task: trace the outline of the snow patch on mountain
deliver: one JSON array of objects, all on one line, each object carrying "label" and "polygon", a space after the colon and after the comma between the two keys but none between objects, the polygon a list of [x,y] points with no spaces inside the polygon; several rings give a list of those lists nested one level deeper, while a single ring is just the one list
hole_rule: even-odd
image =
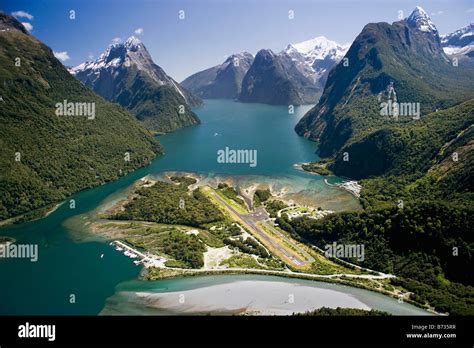
[{"label": "snow patch on mountain", "polygon": [[474,52],[474,44],[470,45],[468,45],[463,47],[459,47],[453,46],[443,47],[443,49],[446,54],[451,56],[466,55],[471,52]]},{"label": "snow patch on mountain", "polygon": [[95,80],[100,78],[101,74],[109,74],[114,77],[121,69],[128,69],[132,67],[140,71],[144,72],[156,82],[160,86],[165,85],[171,87],[183,97],[187,103],[186,95],[179,85],[158,66],[153,61],[148,51],[139,38],[135,36],[131,36],[123,43],[115,41],[107,47],[107,49],[95,60],[91,61],[87,61],[75,67],[68,69],[71,74],[77,77],[82,81],[87,81],[93,85]]},{"label": "snow patch on mountain", "polygon": [[291,45],[294,49],[304,56],[309,65],[313,65],[316,60],[325,60],[328,56],[338,61],[343,57],[349,48],[351,44],[341,45],[334,41],[332,41],[323,36],[319,36],[319,37]]},{"label": "snow patch on mountain", "polygon": [[474,50],[474,23],[472,23],[450,34],[440,36],[444,52],[449,55],[471,55]]},{"label": "snow patch on mountain", "polygon": [[320,36],[315,38],[298,43],[288,45],[280,54],[289,56],[291,60],[298,70],[315,84],[319,83],[324,87],[325,79],[330,70],[343,58],[350,46],[350,44],[342,45],[323,36]]},{"label": "snow patch on mountain", "polygon": [[141,44],[142,44],[141,40],[139,39],[135,36],[131,36],[125,41],[124,46],[129,49],[133,50],[134,49],[138,49],[140,45]]}]

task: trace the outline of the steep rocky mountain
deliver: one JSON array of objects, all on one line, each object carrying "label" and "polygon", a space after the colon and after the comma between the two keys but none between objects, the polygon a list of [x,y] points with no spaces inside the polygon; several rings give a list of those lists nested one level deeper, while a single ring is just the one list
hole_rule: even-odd
[{"label": "steep rocky mountain", "polygon": [[474,58],[474,23],[472,23],[450,34],[441,36],[441,42],[445,53],[449,55],[456,56],[460,56],[465,55],[469,57]]},{"label": "steep rocky mountain", "polygon": [[297,105],[314,102],[317,89],[312,82],[301,73],[292,63],[289,57],[275,54],[271,50],[263,49],[258,52],[250,68],[244,78],[242,84],[242,89],[239,100],[243,102],[250,102],[271,104],[278,105]]},{"label": "steep rocky mountain", "polygon": [[197,73],[185,79],[181,84],[190,91],[203,98],[213,98],[238,99],[243,102],[255,102],[272,104],[289,105],[309,104],[317,102],[323,90],[329,72],[341,59],[349,47],[337,43],[322,36],[304,42],[288,45],[286,49],[277,54],[265,49],[260,51],[257,55],[259,59],[255,60],[250,53],[245,52],[231,56],[222,64]]},{"label": "steep rocky mountain", "polygon": [[438,34],[438,31],[431,19],[427,14],[425,10],[418,6],[417,6],[406,20],[406,24],[411,27],[417,29],[422,32],[431,33],[435,35]]},{"label": "steep rocky mountain", "polygon": [[[293,219],[289,229],[319,246],[329,243],[360,243],[367,246],[364,266],[397,275],[397,280],[391,285],[400,285],[414,294],[409,298],[422,305],[429,303],[438,311],[447,312],[451,315],[471,315],[472,274],[458,271],[473,263],[472,236],[469,217],[472,216],[474,153],[474,70],[470,59],[451,60],[445,53],[436,27],[421,8],[417,8],[407,19],[391,24],[384,23],[368,24],[357,37],[346,55],[349,65],[338,64],[329,74],[326,86],[318,105],[306,114],[296,127],[298,133],[319,141],[320,155],[327,157],[318,169],[330,170],[338,175],[357,179],[362,187],[360,201],[364,209],[361,213],[340,213],[321,220]],[[453,257],[453,245],[462,245],[463,254]]]},{"label": "steep rocky mountain", "polygon": [[0,211],[0,220],[24,214],[40,208],[49,208],[72,193],[113,180],[137,168],[148,164],[153,157],[162,152],[159,142],[129,112],[97,95],[74,78],[54,56],[52,50],[34,37],[13,17],[0,12],[0,124]]},{"label": "steep rocky mountain", "polygon": [[[449,57],[444,53],[437,29],[424,10],[418,7],[408,18],[391,24],[385,23],[371,23],[365,26],[353,43],[345,56],[349,63],[346,67],[341,61],[329,74],[325,89],[318,104],[303,117],[295,128],[298,133],[319,142],[319,150],[322,157],[337,155],[337,159],[343,160],[339,155],[345,152],[345,147],[395,122],[402,124],[416,121],[431,112],[451,106],[474,97],[474,65],[468,62],[455,66]],[[365,175],[359,172],[359,177]]]},{"label": "steep rocky mountain", "polygon": [[321,95],[329,72],[342,58],[347,51],[348,47],[327,39],[323,36],[295,44],[289,44],[281,53],[275,54],[270,50],[260,50],[255,60],[244,79],[240,100],[244,102],[255,102],[286,105],[291,104],[295,105],[316,103]]},{"label": "steep rocky mountain", "polygon": [[155,64],[146,48],[138,38],[132,36],[123,43],[113,43],[99,56],[97,60],[83,63],[69,70],[77,79],[106,99],[117,103],[129,110],[152,131],[163,132],[169,132],[187,126],[199,123],[199,119],[190,108],[201,103],[200,99],[181,86],[164,72],[162,68]]},{"label": "steep rocky mountain", "polygon": [[341,45],[336,42],[329,40],[323,36],[320,36],[313,39],[294,44],[290,44],[279,54],[289,56],[296,67],[302,74],[308,78],[322,91],[326,82],[329,71],[342,59],[349,48],[350,45]]},{"label": "steep rocky mountain", "polygon": [[243,53],[234,54],[227,58],[224,63],[194,74],[190,76],[180,83],[182,86],[201,98],[218,99],[237,99],[241,91],[242,81],[253,61],[254,57],[249,52],[241,52]]}]

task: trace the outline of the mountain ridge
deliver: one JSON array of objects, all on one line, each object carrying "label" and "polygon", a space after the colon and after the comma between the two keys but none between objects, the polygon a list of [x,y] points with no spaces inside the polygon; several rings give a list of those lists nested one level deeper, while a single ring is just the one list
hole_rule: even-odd
[{"label": "mountain ridge", "polygon": [[345,57],[349,62],[348,66],[339,63],[329,74],[325,89],[319,103],[304,116],[295,127],[296,132],[320,143],[319,150],[322,157],[332,156],[350,142],[358,140],[368,132],[393,121],[390,117],[381,116],[379,95],[392,85],[400,102],[419,104],[421,115],[457,104],[472,97],[473,84],[470,77],[474,76],[473,65],[454,66],[449,58],[443,51],[437,30],[416,16],[412,16],[412,21],[403,20],[389,24],[384,22],[367,24],[354,41]]},{"label": "mountain ridge", "polygon": [[146,127],[155,132],[169,132],[184,127],[197,124],[200,122],[196,114],[191,110],[191,106],[196,106],[200,104],[201,100],[188,91],[167,75],[163,69],[155,64],[143,43],[136,36],[132,36],[123,43],[112,43],[96,60],[86,62],[70,69],[70,73],[87,86],[106,99],[118,103],[136,115],[137,119],[144,123]]},{"label": "mountain ridge", "polygon": [[[223,63],[196,73],[183,80],[182,84],[191,91],[204,98],[214,98],[237,99],[243,102],[257,102],[282,105],[289,105],[312,104],[316,102],[321,94],[329,72],[332,68],[342,57],[349,45],[341,45],[322,36],[294,44],[289,44],[285,49],[278,53],[263,48],[256,54],[265,55],[267,59],[261,59],[260,63],[269,65],[259,67],[253,64],[259,64],[250,53],[242,52],[231,56]],[[230,60],[243,55],[247,58],[237,58],[245,63],[240,68],[232,67]],[[234,72],[229,79],[219,79],[219,75],[225,68]],[[278,96],[272,97],[272,84],[278,85]],[[251,77],[246,77],[250,70]],[[248,84],[244,85],[245,77]]]},{"label": "mountain ridge", "polygon": [[244,51],[230,56],[221,64],[196,73],[190,76],[181,82],[183,86],[202,98],[206,98],[217,99],[221,98],[226,99],[237,99],[240,94],[241,90],[242,81],[249,68],[253,61],[254,57],[249,53]]},{"label": "mountain ridge", "polygon": [[474,58],[474,23],[471,23],[449,34],[441,36],[441,41],[444,50],[446,54],[454,56],[466,56]]}]

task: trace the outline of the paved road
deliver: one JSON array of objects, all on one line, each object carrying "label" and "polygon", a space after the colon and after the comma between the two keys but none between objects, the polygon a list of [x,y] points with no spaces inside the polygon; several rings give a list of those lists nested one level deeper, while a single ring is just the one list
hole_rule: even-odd
[{"label": "paved road", "polygon": [[275,234],[286,241],[294,248],[305,257],[308,261],[310,263],[314,262],[315,260],[310,254],[296,244],[292,242],[289,238],[279,231],[273,225],[267,224],[268,228]]},{"label": "paved road", "polygon": [[[315,261],[312,257],[303,250],[305,256],[309,257],[309,261],[303,259],[297,253],[293,253],[284,248],[257,225],[257,222],[268,219],[269,217],[265,210],[260,207],[255,209],[254,213],[246,214],[242,214],[237,211],[220,197],[213,192],[211,194],[230,211],[243,221],[246,226],[255,234],[259,236],[261,240],[263,240],[265,244],[269,245],[280,252],[296,266],[300,267]],[[301,249],[285,236],[282,234],[278,235],[285,240],[291,246],[300,251]]]}]

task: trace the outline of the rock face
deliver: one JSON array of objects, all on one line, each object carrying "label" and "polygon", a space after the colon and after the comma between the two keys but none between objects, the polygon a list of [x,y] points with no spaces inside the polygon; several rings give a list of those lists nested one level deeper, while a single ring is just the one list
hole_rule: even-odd
[{"label": "rock face", "polygon": [[288,105],[313,104],[317,102],[325,85],[329,71],[341,60],[347,51],[348,47],[329,40],[322,36],[296,44],[291,44],[278,54],[274,54],[271,50],[261,50],[257,55],[243,82],[242,92],[239,99],[244,102],[258,102],[262,103]]},{"label": "rock face", "polygon": [[[296,132],[319,142],[320,155],[324,157],[332,156],[338,153],[349,144],[362,139],[371,132],[394,122],[393,117],[381,115],[381,102],[387,102],[387,91],[396,96],[398,103],[409,103],[420,107],[422,117],[427,113],[456,104],[473,97],[474,77],[473,64],[468,63],[456,67],[443,50],[437,29],[424,11],[417,7],[408,18],[391,24],[385,23],[371,23],[366,25],[353,43],[345,56],[348,64],[339,63],[330,73],[323,93],[317,105],[302,118],[295,128]],[[408,120],[414,115],[408,115],[404,120]]]},{"label": "rock face", "polygon": [[288,105],[290,104],[297,105],[305,103],[304,96],[298,88],[300,83],[306,82],[305,77],[295,69],[295,71],[291,71],[283,58],[269,50],[260,50],[256,56],[252,65],[245,76],[242,83],[242,90],[239,100],[243,102],[250,102],[280,105]]},{"label": "rock face", "polygon": [[474,23],[472,23],[452,33],[447,35],[441,36],[441,42],[445,53],[451,56],[467,56],[474,59]]},{"label": "rock face", "polygon": [[253,61],[254,57],[249,52],[242,52],[231,56],[226,59],[224,63],[194,74],[182,81],[181,85],[196,95],[202,98],[217,99],[237,99],[241,91],[242,81]]},{"label": "rock face", "polygon": [[133,35],[123,43],[115,43],[111,45],[94,61],[83,63],[69,70],[77,79],[106,99],[118,103],[129,110],[152,131],[167,132],[183,127],[199,123],[197,116],[189,108],[200,104],[201,100],[181,86],[165,73],[163,69],[154,63],[149,53],[141,41]]},{"label": "rock face", "polygon": [[[0,118],[1,122],[0,135],[2,150],[0,157],[0,220],[25,214],[41,208],[49,207],[78,191],[96,186],[112,180],[150,162],[162,149],[157,139],[128,112],[118,105],[108,102],[75,79],[55,57],[52,50],[27,32],[17,20],[0,12],[0,93],[2,97]],[[73,105],[72,110],[60,112],[63,104]],[[130,156],[130,161],[123,161],[126,151]],[[18,57],[22,65],[16,66],[14,57]]]}]

